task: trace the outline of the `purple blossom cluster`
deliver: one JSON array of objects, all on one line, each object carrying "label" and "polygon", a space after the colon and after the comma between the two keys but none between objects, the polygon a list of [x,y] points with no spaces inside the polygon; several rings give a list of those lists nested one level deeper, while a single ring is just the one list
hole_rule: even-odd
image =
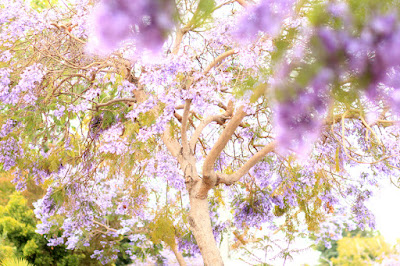
[{"label": "purple blossom cluster", "polygon": [[[285,62],[276,73],[274,86],[281,99],[276,106],[275,119],[277,138],[282,151],[292,150],[302,157],[310,152],[311,146],[319,137],[329,105],[331,106],[332,84],[336,81],[345,83],[351,76],[361,80],[360,83],[367,83],[362,89],[354,88],[350,90],[359,90],[355,93],[360,95],[364,92],[368,99],[375,102],[383,100],[390,104],[394,112],[398,113],[399,99],[399,91],[398,72],[400,61],[400,56],[395,48],[400,42],[400,33],[397,16],[392,14],[375,16],[360,30],[359,34],[355,34],[353,18],[345,5],[329,5],[327,10],[349,24],[344,28],[336,29],[322,25],[316,28],[314,37],[319,40],[323,48],[323,55],[321,59],[324,64],[311,80],[306,88],[299,87],[296,83],[289,82],[292,68]],[[347,12],[341,12],[339,17],[338,10],[347,10]],[[293,93],[293,87],[297,88]]]},{"label": "purple blossom cluster", "polygon": [[106,0],[102,0],[98,5],[96,9],[93,13],[94,25],[94,36],[98,39],[100,47],[109,51],[113,50],[119,47],[123,41],[134,40],[137,47],[141,49],[145,48],[154,51],[159,51],[163,44],[167,33],[174,27],[173,18],[175,7],[173,1],[167,0],[168,1],[154,0],[150,1],[142,0],[135,0],[134,2],[127,0],[118,0],[114,1]]},{"label": "purple blossom cluster", "polygon": [[137,89],[135,85],[126,80],[124,80],[121,85],[117,88],[119,94],[121,98],[124,97],[131,97],[133,93],[133,91]]},{"label": "purple blossom cluster", "polygon": [[0,88],[0,99],[4,104],[8,104],[15,105],[20,102],[22,102],[26,105],[35,105],[37,98],[37,93],[35,90],[41,82],[46,72],[45,68],[41,65],[35,63],[24,70],[20,77],[21,78],[16,86],[11,88],[9,86],[10,82],[9,75],[6,70],[1,73],[2,85]]},{"label": "purple blossom cluster", "polygon": [[1,28],[0,37],[0,43],[7,46],[16,41],[25,38],[28,33],[33,34],[31,33],[43,31],[47,27],[44,21],[43,16],[36,11],[31,9],[23,0],[0,0],[0,6],[5,6],[8,8],[2,8],[2,12],[0,14],[0,24]]},{"label": "purple blossom cluster", "polygon": [[35,231],[41,234],[45,234],[49,233],[51,228],[53,224],[50,220],[52,215],[55,213],[55,208],[54,201],[51,197],[51,195],[54,191],[54,187],[49,187],[44,197],[33,204],[35,208],[34,212],[36,216],[41,222],[41,223],[37,225],[37,230]]},{"label": "purple blossom cluster", "polygon": [[66,109],[64,105],[61,105],[57,104],[56,108],[58,109],[55,109],[53,115],[58,119],[60,119],[64,114]]},{"label": "purple blossom cluster", "polygon": [[249,199],[245,200],[241,200],[237,199],[234,206],[234,223],[237,228],[241,229],[249,227],[256,227],[266,222],[271,222],[273,215],[272,213],[273,205],[270,199],[265,195],[253,195]]},{"label": "purple blossom cluster", "polygon": [[135,105],[133,109],[128,113],[126,117],[133,120],[137,118],[141,113],[145,113],[149,111],[154,107],[155,107],[157,102],[155,98],[151,97],[150,96],[147,100],[142,103]]},{"label": "purple blossom cluster", "polygon": [[331,70],[327,69],[323,69],[318,74],[310,83],[308,88],[297,95],[295,99],[287,100],[281,102],[276,106],[275,121],[276,130],[279,146],[284,152],[290,149],[294,151],[301,157],[306,156],[311,150],[311,143],[314,143],[319,136],[323,123],[322,119],[326,116],[329,102],[329,95],[330,83],[333,78],[333,74]]},{"label": "purple blossom cluster", "polygon": [[259,32],[264,32],[274,38],[280,31],[283,24],[284,19],[290,17],[293,12],[293,6],[296,1],[294,0],[284,0],[280,1],[268,0],[262,0],[260,4],[252,6],[246,10],[246,12],[239,20],[238,28],[236,34],[238,38],[246,40],[246,39],[253,40],[256,38]]},{"label": "purple blossom cluster", "polygon": [[[133,241],[143,241],[131,230],[134,228],[141,228],[151,215],[147,213],[147,209],[133,207],[146,205],[146,198],[139,195],[133,199],[130,195],[129,188],[126,187],[126,181],[122,176],[118,175],[112,178],[108,177],[109,168],[88,166],[83,163],[77,166],[66,165],[61,167],[57,172],[51,174],[50,178],[54,180],[53,185],[49,187],[44,198],[34,203],[35,210],[35,214],[41,222],[37,227],[37,231],[42,234],[53,235],[54,230],[62,229],[62,235],[59,237],[55,236],[48,239],[50,246],[65,244],[68,249],[76,249],[82,246],[88,246],[92,237],[94,237],[93,231],[102,232],[105,228],[93,221],[95,220],[106,225],[108,222],[106,217],[118,217],[121,228],[116,231],[104,231],[103,237],[108,236],[111,240],[100,241],[103,247],[102,252],[98,251],[93,254],[91,258],[97,258],[104,263],[115,260],[115,256],[119,251],[112,249],[115,244],[112,239],[118,238],[120,235],[131,236]],[[86,176],[90,175],[93,179],[84,181],[76,179],[79,174]],[[61,215],[65,218],[60,225],[59,220],[55,219],[55,215]],[[64,191],[65,194],[61,200],[59,195],[55,195],[60,191]],[[145,248],[147,241],[141,245]]]},{"label": "purple blossom cluster", "polygon": [[17,126],[17,122],[15,120],[11,119],[7,119],[5,123],[1,126],[0,134],[0,138],[4,138],[8,136]]},{"label": "purple blossom cluster", "polygon": [[0,165],[2,165],[2,169],[5,171],[9,171],[11,169],[16,166],[17,162],[18,159],[23,158],[24,154],[24,151],[21,146],[22,142],[21,140],[18,141],[17,139],[13,137],[8,137],[10,138],[2,139],[0,137]]},{"label": "purple blossom cluster", "polygon": [[128,143],[122,138],[120,137],[123,135],[124,131],[124,127],[122,123],[118,123],[114,125],[113,125],[102,133],[102,142],[99,148],[99,152],[115,154],[120,155],[126,153],[128,148]]},{"label": "purple blossom cluster", "polygon": [[6,68],[1,68],[0,71],[0,101],[2,104],[7,102],[8,101],[9,95],[9,86],[11,81],[10,78],[10,70]]},{"label": "purple blossom cluster", "polygon": [[[355,35],[349,29],[355,28],[352,22],[343,29],[335,30],[328,27],[321,27],[317,29],[317,34],[327,54],[331,54],[329,64],[344,76],[346,71],[355,76],[361,79],[369,78],[369,83],[365,89],[366,96],[372,101],[376,101],[382,99],[388,102],[394,111],[398,112],[398,100],[399,88],[397,79],[397,75],[400,64],[400,54],[396,48],[400,42],[400,30],[397,15],[393,14],[376,15],[361,29],[359,34]],[[343,52],[345,59],[345,64],[348,68],[343,68],[342,61],[335,61],[333,56]],[[352,16],[346,11],[347,16],[341,19],[347,21],[353,21]],[[384,88],[386,87],[392,88],[389,93]]]},{"label": "purple blossom cluster", "polygon": [[170,155],[167,152],[163,151],[165,152],[160,152],[155,156],[156,168],[156,172],[155,176],[164,178],[168,183],[168,184],[176,189],[181,191],[185,189],[184,179],[178,168],[178,163],[175,158]]}]

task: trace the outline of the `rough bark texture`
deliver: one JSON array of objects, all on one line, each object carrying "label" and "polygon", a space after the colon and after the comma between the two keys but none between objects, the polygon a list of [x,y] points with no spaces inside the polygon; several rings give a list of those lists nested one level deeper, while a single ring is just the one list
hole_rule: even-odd
[{"label": "rough bark texture", "polygon": [[207,198],[198,198],[197,195],[203,181],[198,176],[196,168],[194,155],[185,153],[183,156],[183,162],[181,163],[184,173],[190,201],[190,208],[188,221],[189,221],[190,228],[195,238],[206,266],[218,266],[223,265],[223,262],[213,234],[211,223],[210,213]]},{"label": "rough bark texture", "polygon": [[208,199],[202,199],[196,198],[193,194],[190,197],[190,203],[189,222],[192,233],[193,233],[203,258],[204,264],[207,266],[218,266],[223,265],[222,257],[221,256],[215,240],[213,234],[208,204]]}]

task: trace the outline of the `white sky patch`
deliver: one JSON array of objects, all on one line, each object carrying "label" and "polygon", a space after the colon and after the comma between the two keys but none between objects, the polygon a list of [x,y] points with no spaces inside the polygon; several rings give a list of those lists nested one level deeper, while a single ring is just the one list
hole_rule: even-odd
[{"label": "white sky patch", "polygon": [[400,240],[400,211],[398,208],[400,201],[400,189],[395,187],[394,185],[388,182],[384,183],[383,182],[380,184],[382,187],[375,195],[367,204],[367,205],[375,215],[376,223],[376,230],[379,231],[386,241],[392,245],[396,244],[398,238]]}]

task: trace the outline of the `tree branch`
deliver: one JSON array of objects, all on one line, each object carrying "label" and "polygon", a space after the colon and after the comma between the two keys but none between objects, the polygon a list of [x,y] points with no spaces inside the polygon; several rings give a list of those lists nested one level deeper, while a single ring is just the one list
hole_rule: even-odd
[{"label": "tree branch", "polygon": [[[93,219],[92,218],[92,222],[102,227],[103,227],[108,231],[116,233],[118,232],[118,230],[110,227]],[[131,231],[136,234],[143,234],[148,233],[148,230],[145,228],[140,228],[142,229],[136,228],[130,228]]]},{"label": "tree branch", "polygon": [[213,115],[215,116],[210,116],[203,120],[196,129],[192,136],[190,140],[189,147],[191,151],[194,151],[195,145],[199,138],[204,128],[209,124],[214,121],[220,121],[223,119],[224,115]]},{"label": "tree branch", "polygon": [[[257,163],[263,159],[268,153],[273,152],[277,144],[277,141],[273,141],[266,145],[259,151],[255,154],[244,164],[235,172],[229,175],[222,173],[217,173],[218,183],[222,184],[231,185],[236,182],[240,180],[240,178],[247,174],[252,167]],[[325,125],[331,125],[337,123],[342,122],[342,126],[345,119],[359,119],[365,124],[366,124],[365,120],[360,116],[359,111],[355,110],[351,110],[353,111],[348,111],[342,114],[334,115],[336,116],[326,118],[324,122]],[[384,122],[390,123],[391,121],[380,120],[379,123],[386,123]],[[342,144],[345,149],[346,149],[344,141]],[[363,163],[362,161],[358,163]],[[378,162],[382,160],[376,161]]]},{"label": "tree branch", "polygon": [[187,26],[185,26],[185,27],[177,29],[176,35],[174,43],[172,50],[172,54],[176,55],[179,51],[180,45],[182,42],[184,35],[191,29]]},{"label": "tree branch", "polygon": [[242,6],[245,7],[249,6],[248,5],[248,3],[244,0],[234,0]]},{"label": "tree branch", "polygon": [[178,250],[177,247],[176,241],[175,239],[175,244],[171,249],[173,252],[180,266],[186,266],[186,263],[182,255]]},{"label": "tree branch", "polygon": [[165,129],[162,135],[162,139],[167,148],[171,154],[173,156],[178,159],[178,157],[182,148],[182,147],[176,139],[171,136],[170,131],[170,126],[167,124]]},{"label": "tree branch", "polygon": [[233,49],[230,50],[220,55],[211,62],[204,71],[203,74],[205,75],[214,67],[218,64],[220,63],[226,58],[236,53]]},{"label": "tree branch", "polygon": [[191,138],[189,147],[191,151],[194,151],[195,145],[205,127],[209,124],[214,121],[221,125],[225,123],[226,119],[230,118],[232,116],[233,112],[233,102],[229,100],[228,106],[226,107],[221,104],[218,104],[219,107],[223,106],[223,108],[226,112],[224,114],[211,116],[208,117],[199,124]]},{"label": "tree branch", "polygon": [[135,102],[137,101],[133,98],[121,98],[117,99],[114,99],[109,101],[105,103],[96,104],[96,108],[104,107],[107,106],[111,105],[115,103],[122,102]]},{"label": "tree branch", "polygon": [[242,120],[247,114],[243,111],[243,105],[237,111],[221,134],[217,141],[209,153],[206,157],[203,166],[203,172],[202,185],[197,194],[196,197],[201,198],[206,198],[209,190],[217,184],[217,177],[214,171],[214,165],[216,160],[234,133],[236,129],[240,124]]},{"label": "tree branch", "polygon": [[185,105],[182,119],[181,132],[181,136],[182,140],[181,141],[182,143],[183,153],[186,154],[189,152],[190,152],[189,147],[189,145],[187,137],[187,130],[188,120],[190,109],[191,101],[190,99],[186,99],[185,101]]},{"label": "tree branch", "polygon": [[276,146],[276,141],[274,141],[266,145],[259,151],[255,154],[244,164],[235,172],[234,173],[229,175],[221,173],[217,173],[217,175],[219,179],[219,183],[222,183],[227,185],[231,185],[236,182],[242,177],[248,173],[251,168],[265,157],[266,155],[274,150]]}]

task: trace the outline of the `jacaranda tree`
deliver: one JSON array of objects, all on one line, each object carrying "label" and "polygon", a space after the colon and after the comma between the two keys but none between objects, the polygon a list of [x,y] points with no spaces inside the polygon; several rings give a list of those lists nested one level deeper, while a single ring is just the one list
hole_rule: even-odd
[{"label": "jacaranda tree", "polygon": [[236,238],[233,248],[247,244],[250,249],[259,247],[288,255],[289,249],[273,236],[284,231],[288,243],[300,236],[312,235],[319,241],[339,239],[342,231],[374,226],[374,218],[364,204],[381,182],[389,179],[396,185],[399,177],[400,53],[400,26],[398,1],[366,0],[331,1],[309,0],[263,0],[259,2],[244,0],[159,0],[41,1],[1,0],[0,25],[0,159],[1,171],[12,173],[18,190],[23,190],[30,179],[47,189],[46,195],[34,204],[36,217],[41,221],[36,231],[48,236],[49,245],[65,244],[69,250],[90,245],[92,240],[100,241],[100,247],[92,255],[104,263],[117,260],[118,252],[115,243],[122,241],[129,247],[125,252],[134,260],[150,257],[161,260],[166,249],[172,251],[181,265],[191,256],[201,253],[205,265],[223,265],[218,245],[223,237]]}]

